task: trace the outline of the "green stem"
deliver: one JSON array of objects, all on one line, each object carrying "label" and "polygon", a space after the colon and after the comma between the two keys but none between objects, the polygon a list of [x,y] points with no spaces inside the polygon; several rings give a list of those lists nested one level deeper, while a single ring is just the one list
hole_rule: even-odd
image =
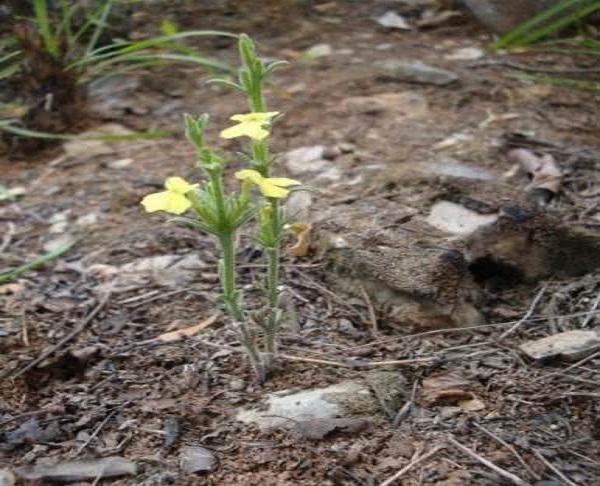
[{"label": "green stem", "polygon": [[244,320],[244,314],[239,304],[236,286],[235,257],[235,251],[234,234],[231,232],[222,234],[219,238],[219,242],[222,250],[222,265],[221,276],[224,300],[228,311],[235,320],[240,321]]},{"label": "green stem", "polygon": [[277,199],[271,199],[270,202],[272,209],[272,217],[271,221],[274,240],[272,247],[266,250],[268,262],[267,295],[269,311],[265,328],[265,347],[268,356],[273,357],[275,353],[276,343],[275,338],[277,330],[279,318],[278,314],[279,296],[280,258],[280,211]]}]

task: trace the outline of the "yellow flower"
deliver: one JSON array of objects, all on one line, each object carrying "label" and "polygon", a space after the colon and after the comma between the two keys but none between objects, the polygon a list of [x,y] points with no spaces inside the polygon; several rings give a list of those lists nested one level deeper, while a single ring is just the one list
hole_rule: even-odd
[{"label": "yellow flower", "polygon": [[247,136],[255,140],[262,140],[269,135],[269,130],[264,126],[269,124],[271,118],[279,114],[279,112],[253,112],[255,113],[242,114],[238,114],[231,117],[231,120],[239,122],[238,124],[221,131],[220,135],[222,138],[229,139],[243,136]]},{"label": "yellow flower", "polygon": [[252,183],[258,186],[261,192],[265,197],[276,198],[284,198],[291,192],[285,187],[296,185],[300,185],[301,183],[295,180],[287,178],[264,178],[257,170],[245,169],[235,173],[235,177],[240,180]]},{"label": "yellow flower", "polygon": [[150,194],[144,197],[141,203],[147,212],[163,211],[175,214],[181,214],[188,210],[191,206],[191,202],[186,198],[185,194],[198,185],[196,184],[192,185],[180,177],[170,177],[165,180],[165,185],[166,191]]}]

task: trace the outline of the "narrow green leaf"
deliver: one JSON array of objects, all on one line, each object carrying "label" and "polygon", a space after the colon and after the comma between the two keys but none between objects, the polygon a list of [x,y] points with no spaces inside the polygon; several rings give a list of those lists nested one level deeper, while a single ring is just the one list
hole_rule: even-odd
[{"label": "narrow green leaf", "polygon": [[98,20],[94,22],[96,26],[92,35],[88,43],[85,53],[86,56],[90,54],[94,50],[99,39],[107,24],[106,23],[108,16],[110,13],[112,5],[112,0],[106,0],[103,6],[103,8]]},{"label": "narrow green leaf", "polygon": [[90,140],[113,141],[122,141],[142,139],[157,138],[174,135],[170,132],[159,130],[140,132],[136,132],[128,134],[93,134],[85,135],[67,134],[56,134],[32,130],[16,126],[10,121],[0,120],[0,130],[24,137],[31,138],[36,138],[54,140]]},{"label": "narrow green leaf", "polygon": [[47,4],[46,0],[34,0],[33,3],[35,17],[34,18],[37,28],[44,42],[47,51],[55,58],[59,56],[59,46],[57,38],[52,30],[52,28],[48,13]]},{"label": "narrow green leaf", "polygon": [[58,247],[58,248],[42,255],[29,262],[18,267],[8,272],[0,274],[0,285],[11,281],[27,271],[35,269],[56,258],[68,251],[74,244],[73,242]]}]

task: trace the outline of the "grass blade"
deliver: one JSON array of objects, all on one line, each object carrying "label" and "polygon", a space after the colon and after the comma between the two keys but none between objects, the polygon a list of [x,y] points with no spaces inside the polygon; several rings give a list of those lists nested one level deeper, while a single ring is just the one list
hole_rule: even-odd
[{"label": "grass blade", "polygon": [[101,13],[99,19],[95,20],[96,27],[91,37],[85,52],[86,57],[94,50],[99,39],[103,31],[107,24],[106,22],[111,10],[112,6],[112,0],[106,0]]},{"label": "grass blade", "polygon": [[27,271],[35,269],[56,258],[68,251],[75,244],[73,242],[60,246],[56,249],[39,256],[31,261],[20,266],[10,271],[6,272],[0,274],[0,284],[4,284],[18,277]]},{"label": "grass blade", "polygon": [[100,60],[105,59],[124,54],[137,52],[154,47],[162,47],[174,41],[190,37],[215,36],[223,36],[235,38],[237,35],[222,31],[202,30],[196,30],[192,31],[185,31],[170,35],[159,36],[139,41],[125,41],[117,42],[97,49],[70,65],[66,68],[70,69],[94,63]]},{"label": "grass blade", "polygon": [[141,132],[136,132],[125,134],[104,134],[100,133],[96,134],[81,135],[71,134],[56,134],[32,130],[16,126],[10,121],[4,120],[0,120],[0,130],[20,136],[31,138],[37,138],[51,140],[89,140],[112,141],[124,141],[142,139],[160,138],[173,135],[171,131],[157,130]]},{"label": "grass blade", "polygon": [[521,38],[515,45],[516,47],[531,44],[543,38],[552,33],[557,32],[577,22],[593,12],[600,10],[600,2],[595,3],[563,17]]},{"label": "grass blade", "polygon": [[59,54],[58,38],[54,35],[48,14],[48,12],[46,0],[34,0],[33,4],[35,17],[34,18],[37,28],[44,41],[46,49],[53,57],[57,58]]},{"label": "grass blade", "polygon": [[[521,39],[532,36],[537,32],[536,28],[570,8],[581,2],[581,0],[561,0],[552,7],[520,25],[500,38],[493,46],[496,49],[502,49],[512,47],[525,45]],[[549,30],[546,35],[554,30]],[[593,3],[597,5],[598,1]],[[579,15],[577,19],[582,18]],[[540,38],[540,35],[536,40]]]},{"label": "grass blade", "polygon": [[163,61],[167,61],[184,62],[198,64],[204,67],[219,71],[228,71],[231,69],[227,65],[218,61],[199,55],[192,55],[169,53],[150,52],[146,53],[133,53],[115,57],[104,61],[96,65],[90,70],[90,74],[94,76],[98,75],[115,64],[121,63],[142,62],[146,63],[151,62],[159,63]]}]

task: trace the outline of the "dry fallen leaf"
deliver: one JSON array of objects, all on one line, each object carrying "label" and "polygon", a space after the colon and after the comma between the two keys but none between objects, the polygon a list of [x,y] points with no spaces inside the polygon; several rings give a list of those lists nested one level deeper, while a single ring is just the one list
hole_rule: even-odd
[{"label": "dry fallen leaf", "polygon": [[7,283],[9,284],[0,285],[0,295],[15,295],[20,293],[25,290],[25,285],[20,282]]},{"label": "dry fallen leaf", "polygon": [[471,386],[470,382],[459,374],[451,372],[430,377],[423,381],[421,397],[426,406],[443,405],[454,405],[466,400],[471,400],[473,397],[472,393],[468,390]]},{"label": "dry fallen leaf", "polygon": [[287,250],[286,250],[289,256],[299,257],[303,257],[308,254],[311,240],[311,232],[312,228],[311,224],[299,223],[290,225],[290,229],[294,234],[298,240],[292,245],[288,246]]},{"label": "dry fallen leaf", "polygon": [[185,337],[193,336],[214,323],[217,319],[219,315],[215,314],[200,322],[199,324],[182,329],[177,330],[165,333],[160,335],[154,339],[155,341],[168,342],[173,342]]},{"label": "dry fallen leaf", "polygon": [[520,164],[524,171],[526,171],[532,179],[528,189],[544,189],[555,194],[559,191],[562,174],[553,156],[549,154],[539,156],[530,150],[524,149],[516,149],[509,152],[509,157],[514,161]]},{"label": "dry fallen leaf", "polygon": [[459,402],[458,405],[463,411],[477,411],[484,410],[486,407],[483,401],[476,398],[465,400]]}]

